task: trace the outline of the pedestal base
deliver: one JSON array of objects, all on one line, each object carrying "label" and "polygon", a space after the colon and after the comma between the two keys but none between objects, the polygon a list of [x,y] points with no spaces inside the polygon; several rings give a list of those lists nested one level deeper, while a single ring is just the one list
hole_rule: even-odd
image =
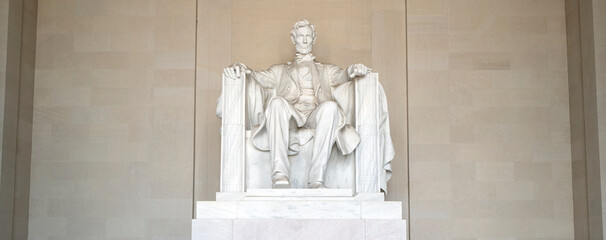
[{"label": "pedestal base", "polygon": [[385,219],[347,219],[343,220],[335,219],[194,219],[192,227],[192,240],[199,240],[279,240],[294,239],[307,240],[309,239],[318,240],[406,240],[406,220]]},{"label": "pedestal base", "polygon": [[406,220],[402,220],[402,203],[397,201],[384,201],[383,193],[363,193],[353,194],[351,189],[249,189],[249,192],[233,193],[217,193],[217,201],[198,201],[196,205],[196,216],[192,223],[192,239],[198,240],[205,239],[261,239],[265,240],[270,239],[284,240],[289,239],[312,239],[316,240],[353,239],[365,240],[383,239],[406,240]]},{"label": "pedestal base", "polygon": [[219,219],[223,218],[242,219],[273,219],[277,218],[282,219],[402,219],[402,203],[395,201],[373,202],[343,201],[333,201],[329,200],[321,201],[309,201],[293,200],[289,201],[279,200],[275,201],[233,201],[225,202],[203,201],[198,201],[196,207],[196,219]]}]

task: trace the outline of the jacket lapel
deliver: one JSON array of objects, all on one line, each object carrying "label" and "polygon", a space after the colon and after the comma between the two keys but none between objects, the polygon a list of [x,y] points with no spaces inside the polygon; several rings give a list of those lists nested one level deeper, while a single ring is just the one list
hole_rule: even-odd
[{"label": "jacket lapel", "polygon": [[287,66],[286,70],[288,74],[289,76],[290,74],[291,79],[295,84],[298,88],[298,73],[296,69],[295,68],[295,63],[293,62]]},{"label": "jacket lapel", "polygon": [[320,78],[321,77],[318,70],[316,62],[314,61],[310,68],[312,79],[313,81],[314,93],[317,95],[319,89],[321,85]]}]

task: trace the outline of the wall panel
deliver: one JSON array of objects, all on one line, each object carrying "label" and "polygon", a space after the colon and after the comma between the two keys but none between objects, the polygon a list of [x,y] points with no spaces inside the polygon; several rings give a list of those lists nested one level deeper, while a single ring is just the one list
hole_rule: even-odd
[{"label": "wall panel", "polygon": [[558,0],[535,1],[481,0],[454,1],[450,0],[412,0],[408,2],[408,26],[410,163],[410,239],[573,239],[571,155],[566,56],[566,39],[564,1]]},{"label": "wall panel", "polygon": [[35,239],[189,239],[192,213],[193,183],[193,167],[196,1],[192,0],[41,0],[39,5],[34,112],[29,237]]}]

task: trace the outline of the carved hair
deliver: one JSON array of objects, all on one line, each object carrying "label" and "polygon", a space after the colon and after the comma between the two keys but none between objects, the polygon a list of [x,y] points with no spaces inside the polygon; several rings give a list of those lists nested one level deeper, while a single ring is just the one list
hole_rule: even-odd
[{"label": "carved hair", "polygon": [[292,30],[291,31],[291,38],[293,41],[294,44],[296,37],[296,30],[303,27],[310,27],[312,31],[312,37],[315,41],[316,33],[315,26],[311,24],[308,20],[304,19],[297,21],[294,25]]}]

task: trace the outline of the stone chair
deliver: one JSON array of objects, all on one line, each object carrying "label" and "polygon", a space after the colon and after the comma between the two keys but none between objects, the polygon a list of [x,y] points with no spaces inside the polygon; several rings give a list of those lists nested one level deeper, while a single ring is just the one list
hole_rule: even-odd
[{"label": "stone chair", "polygon": [[[360,136],[361,141],[352,154],[344,155],[334,147],[327,168],[325,178],[325,185],[331,189],[351,189],[352,195],[363,192],[372,193],[379,193],[385,189],[385,185],[391,173],[390,162],[393,157],[393,148],[389,134],[389,126],[383,90],[378,81],[378,74],[372,73],[358,79],[355,79],[338,87],[335,92],[341,91],[351,106],[346,106],[346,123],[353,125]],[[220,186],[221,192],[246,192],[250,189],[271,189],[271,162],[269,152],[256,149],[251,142],[251,130],[258,122],[251,113],[253,108],[263,108],[263,101],[255,100],[250,96],[260,88],[250,81],[246,81],[243,73],[240,78],[234,80],[223,77],[223,91],[217,107],[217,116],[222,117],[221,140],[221,175]],[[312,144],[308,143],[301,146],[298,154],[289,157],[291,164],[290,188],[306,188]],[[269,99],[265,96],[257,98]]]}]

